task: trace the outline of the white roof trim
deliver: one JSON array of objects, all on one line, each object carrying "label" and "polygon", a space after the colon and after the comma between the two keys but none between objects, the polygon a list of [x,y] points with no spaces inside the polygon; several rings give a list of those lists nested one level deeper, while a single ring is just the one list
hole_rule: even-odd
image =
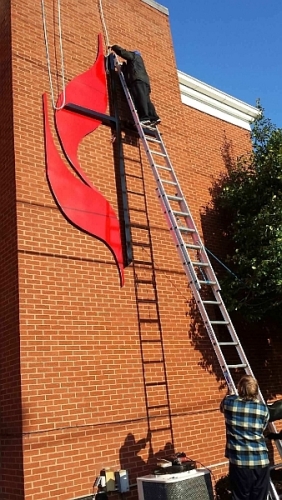
[{"label": "white roof trim", "polygon": [[180,86],[181,95],[181,99],[183,103],[193,108],[248,130],[251,129],[250,125],[259,114],[259,110],[255,107],[237,99],[195,78],[180,71],[178,71],[178,78]]},{"label": "white roof trim", "polygon": [[152,7],[167,15],[169,15],[169,11],[168,8],[158,3],[153,0],[141,0],[145,3],[146,3]]}]

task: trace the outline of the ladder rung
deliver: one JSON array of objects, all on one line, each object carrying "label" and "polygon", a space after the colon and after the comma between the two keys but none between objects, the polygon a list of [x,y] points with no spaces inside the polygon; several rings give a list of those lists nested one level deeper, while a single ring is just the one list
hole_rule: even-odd
[{"label": "ladder rung", "polygon": [[155,299],[138,299],[137,297],[137,301],[140,303],[148,303],[148,304],[152,303],[156,303],[158,301]]},{"label": "ladder rung", "polygon": [[164,404],[160,405],[158,405],[148,406],[149,411],[151,409],[157,409],[166,408],[170,405]]},{"label": "ladder rung", "polygon": [[166,382],[164,381],[162,382],[154,382],[146,383],[145,385],[148,387],[159,386],[166,385]]},{"label": "ladder rung", "polygon": [[150,153],[153,154],[160,156],[165,158],[167,155],[163,153],[157,151],[151,150],[149,148]]},{"label": "ladder rung", "polygon": [[[156,135],[157,129],[150,124],[146,125],[147,126],[141,125],[141,126],[143,133],[146,137],[147,139],[147,136],[152,136],[156,137],[157,133]],[[140,124],[140,122],[136,111],[137,119],[137,120]]]},{"label": "ladder rung", "polygon": [[177,186],[177,183],[173,181],[171,181],[164,179],[160,179],[162,183],[165,183],[170,185]]},{"label": "ladder rung", "polygon": [[138,124],[143,131],[143,132],[145,136],[145,131],[143,130],[147,130],[146,129],[150,131],[150,132],[153,131],[155,132],[155,128],[153,128],[151,124],[146,124],[146,125],[141,122],[140,122],[139,118],[137,114],[137,112],[134,108],[134,111]]},{"label": "ladder rung", "polygon": [[164,363],[164,359],[160,359],[162,360],[157,360],[143,361],[143,364],[148,364],[146,365],[151,364],[159,364]]},{"label": "ladder rung", "polygon": [[208,281],[203,280],[199,280],[200,285],[201,284],[208,285],[216,285],[217,283],[216,281],[212,281],[206,280]]},{"label": "ladder rung", "polygon": [[191,217],[190,214],[191,213],[188,213],[180,211],[173,211],[173,214],[177,216],[190,217]]},{"label": "ladder rung", "polygon": [[146,194],[130,190],[127,190],[127,193],[142,197],[146,196],[144,195]]},{"label": "ladder rung", "polygon": [[155,167],[159,169],[162,169],[166,171],[171,171],[171,168],[169,167],[156,164],[155,163]]},{"label": "ladder rung", "polygon": [[129,206],[129,210],[132,212],[140,213],[143,214],[143,213],[146,214],[146,209],[140,208],[136,208],[133,206]]},{"label": "ladder rung", "polygon": [[163,427],[152,429],[151,428],[151,433],[155,433],[159,432],[170,431],[171,433],[171,427],[169,426],[165,426],[167,427]]},{"label": "ladder rung", "polygon": [[185,244],[185,247],[191,249],[195,249],[200,250],[202,247],[198,245],[189,244]]},{"label": "ladder rung", "polygon": [[[144,178],[141,176],[139,176],[135,174],[127,173],[126,176],[127,178],[134,179],[142,180]],[[125,156],[124,159],[126,159]],[[131,157],[130,160],[131,162]]]},{"label": "ladder rung", "polygon": [[193,266],[202,267],[209,267],[209,264],[204,262],[197,261],[197,262],[195,261],[193,261],[191,262]]},{"label": "ladder rung", "polygon": [[130,227],[134,228],[139,229],[149,230],[149,226],[144,224],[135,223],[132,223],[131,222]]},{"label": "ladder rung", "polygon": [[143,343],[160,343],[161,341],[161,339],[144,339],[140,341]]},{"label": "ladder rung", "polygon": [[150,248],[151,246],[151,244],[149,243],[136,242],[132,241],[132,245],[138,247],[143,247]]},{"label": "ladder rung", "polygon": [[212,301],[206,300],[208,301],[203,301],[202,300],[203,304],[212,305],[219,305],[222,303],[219,301],[214,301],[210,300]]},{"label": "ladder rung", "polygon": [[176,195],[169,195],[166,197],[170,200],[175,201],[183,201],[183,198]]},{"label": "ladder rung", "polygon": [[162,144],[160,143],[162,142],[158,139],[154,138],[150,136],[149,136],[145,138],[147,139],[145,140],[150,141],[156,143]]},{"label": "ladder rung", "polygon": [[178,229],[182,232],[192,233],[193,231],[193,233],[197,231],[195,229],[181,226],[178,226]]},{"label": "ladder rung", "polygon": [[153,266],[153,263],[150,261],[146,261],[134,259],[134,263],[137,265],[152,266]]},{"label": "ladder rung", "polygon": [[230,368],[235,368],[233,369],[240,368],[245,368],[248,366],[245,364],[238,364],[234,365],[227,365],[229,369]]},{"label": "ladder rung", "polygon": [[221,346],[236,346],[240,344],[237,342],[219,342],[218,344]]},{"label": "ladder rung", "polygon": [[153,280],[137,279],[136,282],[138,284],[148,284],[152,285],[154,284]]},{"label": "ladder rung", "polygon": [[[158,319],[146,318],[140,318],[139,321],[140,324],[159,324],[159,320]],[[155,341],[151,341],[153,342],[157,342],[157,340]]]},{"label": "ladder rung", "polygon": [[211,324],[216,325],[227,325],[231,322],[225,321],[210,321]]}]

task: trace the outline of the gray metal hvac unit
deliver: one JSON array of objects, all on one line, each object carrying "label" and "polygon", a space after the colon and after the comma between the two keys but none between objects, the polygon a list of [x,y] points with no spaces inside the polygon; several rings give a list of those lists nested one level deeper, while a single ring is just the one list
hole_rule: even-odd
[{"label": "gray metal hvac unit", "polygon": [[213,500],[214,498],[210,472],[206,469],[194,469],[194,470],[172,474],[156,475],[149,475],[137,478],[138,494],[139,500]]}]

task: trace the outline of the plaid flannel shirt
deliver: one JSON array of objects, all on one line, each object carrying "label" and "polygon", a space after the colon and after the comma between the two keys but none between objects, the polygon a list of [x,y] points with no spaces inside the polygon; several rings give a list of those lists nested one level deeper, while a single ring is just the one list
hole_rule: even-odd
[{"label": "plaid flannel shirt", "polygon": [[225,398],[222,403],[222,407],[225,419],[226,429],[226,444],[225,455],[231,463],[241,467],[255,468],[256,467],[264,467],[269,464],[268,451],[263,434],[264,429],[266,428],[269,418],[269,412],[267,406],[258,400],[252,401],[245,401],[239,398],[239,396],[233,395]]}]

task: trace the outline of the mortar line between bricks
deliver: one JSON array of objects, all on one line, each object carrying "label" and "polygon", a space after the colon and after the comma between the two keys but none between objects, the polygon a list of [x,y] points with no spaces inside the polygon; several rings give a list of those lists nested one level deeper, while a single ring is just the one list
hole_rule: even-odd
[{"label": "mortar line between bricks", "polygon": [[[147,417],[142,417],[142,418],[122,420],[108,422],[104,423],[92,424],[86,424],[70,426],[65,426],[52,429],[47,429],[27,432],[11,434],[5,433],[1,433],[1,435],[6,435],[11,437],[15,437],[20,436],[27,437],[32,435],[45,434],[49,434],[66,430],[71,430],[75,429],[77,430],[93,428],[101,428],[115,425],[119,425],[130,424],[138,422],[145,422]],[[195,414],[195,415],[208,413],[215,412],[219,411],[219,408],[210,408],[212,409],[197,410],[180,413],[173,413],[171,417],[181,417]],[[162,418],[162,416],[154,416],[150,419],[155,420]]]}]

